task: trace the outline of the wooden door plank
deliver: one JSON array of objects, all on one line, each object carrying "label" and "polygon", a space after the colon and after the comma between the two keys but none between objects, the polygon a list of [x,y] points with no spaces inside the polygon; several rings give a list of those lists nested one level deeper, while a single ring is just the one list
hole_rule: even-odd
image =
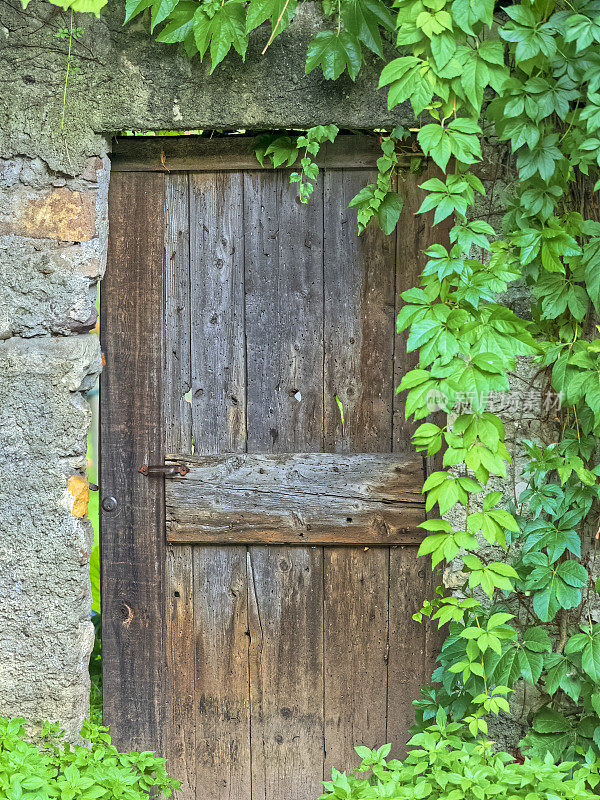
[{"label": "wooden door plank", "polygon": [[165,238],[165,350],[164,407],[166,446],[169,452],[175,451],[184,454],[192,454],[192,413],[191,398],[188,393],[191,389],[190,249],[189,179],[187,175],[166,175]]},{"label": "wooden door plank", "polygon": [[323,495],[376,502],[420,502],[422,498],[423,459],[415,453],[363,453],[341,454],[314,452],[296,453],[253,453],[229,455],[167,455],[166,463],[184,462],[190,472],[183,478],[170,481],[169,485],[183,491],[188,487],[192,496],[200,493],[200,486],[210,489],[233,490],[245,490],[304,495]]},{"label": "wooden door plank", "polygon": [[[213,138],[203,137],[173,137],[168,139],[153,137],[120,137],[114,141],[111,156],[111,171],[157,171],[162,173],[179,171],[264,170],[255,155],[254,150],[258,137],[244,136],[218,136]],[[377,159],[381,154],[378,135],[339,135],[334,143],[325,143],[316,158],[320,168],[375,168]],[[288,175],[291,170],[280,170]]]},{"label": "wooden door plank", "polygon": [[425,533],[417,527],[426,517],[421,492],[422,480],[422,459],[418,457],[405,458],[389,454],[248,454],[231,456],[203,456],[184,459],[190,471],[184,478],[170,479],[166,484],[167,537],[169,542],[295,544],[384,545],[421,542]]},{"label": "wooden door plank", "polygon": [[390,641],[388,709],[388,740],[393,744],[392,757],[401,757],[406,752],[405,744],[410,736],[409,729],[415,722],[412,701],[420,697],[420,687],[430,682],[437,653],[436,623],[416,623],[411,616],[421,608],[424,599],[432,597],[435,577],[432,572],[428,558],[417,558],[417,547],[393,547],[390,552]]},{"label": "wooden door plank", "polygon": [[115,497],[118,509],[109,513],[101,511],[103,611],[104,721],[112,726],[115,744],[122,749],[156,750],[164,754],[166,649],[164,630],[165,541],[163,481],[149,481],[136,468],[149,459],[160,461],[164,454],[162,394],[162,358],[164,232],[165,187],[163,174],[117,174],[111,179],[109,205],[110,236],[106,276],[103,283],[101,314],[101,340],[106,362],[101,378],[101,474],[102,498]]},{"label": "wooden door plank", "polygon": [[322,792],[323,747],[322,626],[322,549],[316,548],[252,547],[248,552],[250,630],[251,634],[252,738],[252,797],[267,800],[315,800]]},{"label": "wooden door plank", "polygon": [[[322,309],[323,305],[322,262],[322,189],[318,184],[310,204],[303,206],[296,203],[296,190],[285,173],[261,172],[245,176],[246,272],[246,318],[248,361],[248,448],[249,452],[320,451],[322,446]],[[317,783],[322,773],[324,754],[322,701],[322,550],[272,546],[249,548],[249,605],[251,640],[250,677],[252,716],[252,790],[253,800],[313,800]]]},{"label": "wooden door plank", "polygon": [[366,509],[356,502],[332,508],[321,502],[297,507],[285,502],[285,496],[273,497],[248,492],[230,493],[226,503],[219,505],[221,499],[218,490],[205,499],[212,505],[210,510],[185,517],[185,508],[179,505],[169,507],[168,538],[169,543],[194,544],[248,545],[339,546],[387,547],[391,545],[418,545],[424,538],[423,531],[418,526],[426,517],[423,506],[400,506],[392,510],[383,505],[375,514],[371,508]]},{"label": "wooden door plank", "polygon": [[248,800],[251,796],[250,707],[249,698],[249,636],[247,602],[247,571],[245,546],[228,548],[205,546],[194,548],[194,610],[196,653],[196,775],[198,800]]},{"label": "wooden door plank", "polygon": [[196,793],[196,688],[195,684],[196,670],[196,650],[194,640],[194,609],[193,550],[191,546],[167,547],[165,605],[166,611],[168,654],[167,693],[166,702],[168,729],[166,740],[168,763],[171,774],[182,782],[181,791],[177,793],[178,800],[194,800]]},{"label": "wooden door plank", "polygon": [[[347,207],[351,198],[375,177],[371,171],[336,171],[325,174],[325,207],[327,211],[324,255],[325,273],[325,421],[325,449],[330,451],[389,452],[391,448],[392,420],[392,368],[394,293],[394,242],[373,228],[357,239],[356,214]],[[329,548],[325,550],[324,570],[325,702],[326,773],[330,775],[332,766],[342,769],[353,769],[358,762],[354,747],[360,744],[375,746],[385,742],[387,706],[389,548]],[[336,402],[336,395],[343,405],[344,425]]]},{"label": "wooden door plank", "polygon": [[[165,354],[163,390],[164,406],[165,445],[168,450],[175,449],[187,455],[192,453],[191,403],[186,395],[191,388],[191,355],[189,219],[189,183],[187,174],[174,174],[165,176],[166,199],[165,214]],[[169,727],[166,743],[169,769],[182,783],[179,800],[194,800],[196,791],[195,692],[195,662],[193,596],[193,563],[191,546],[168,547],[166,554],[165,593],[165,614],[167,633],[166,711]]]},{"label": "wooden door plank", "polygon": [[317,184],[310,203],[304,206],[296,202],[297,189],[281,171],[246,173],[244,186],[246,239],[245,248],[246,323],[248,363],[247,410],[249,452],[308,450],[307,441],[320,450],[322,435],[322,274],[323,210],[321,185]]},{"label": "wooden door plank", "polygon": [[243,311],[244,307],[243,186],[241,173],[197,173],[190,175],[190,252],[192,328],[192,403],[194,448],[200,452],[238,452],[245,450],[245,349]]},{"label": "wooden door plank", "polygon": [[326,776],[331,776],[331,768],[354,770],[359,762],[354,748],[359,745],[374,747],[386,743],[388,624],[388,584],[389,550],[385,548],[374,549],[327,547],[325,551],[324,583],[325,587],[324,620],[325,662],[325,704]]},{"label": "wooden door plank", "polygon": [[[376,176],[369,170],[343,170],[325,173],[325,206],[328,215],[325,226],[325,379],[325,439],[337,452],[350,450],[390,451],[394,306],[394,236],[385,237],[379,229],[369,226],[359,237],[355,211],[347,206],[354,195]],[[344,415],[343,427],[336,396],[342,404]]]},{"label": "wooden door plank", "polygon": [[[241,173],[190,174],[190,238],[193,444],[195,452],[208,454],[244,452],[246,444],[245,409],[245,369],[243,225],[243,179]],[[246,548],[194,547],[194,637],[196,653],[196,791],[199,800],[251,800],[251,777]]]}]

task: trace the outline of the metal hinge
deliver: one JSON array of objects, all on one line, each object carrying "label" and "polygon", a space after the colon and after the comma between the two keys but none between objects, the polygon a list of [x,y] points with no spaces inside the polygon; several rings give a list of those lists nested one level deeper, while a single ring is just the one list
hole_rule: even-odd
[{"label": "metal hinge", "polygon": [[190,471],[188,466],[184,464],[168,465],[146,465],[139,466],[138,471],[145,476],[152,477],[164,477],[179,476],[183,477]]}]

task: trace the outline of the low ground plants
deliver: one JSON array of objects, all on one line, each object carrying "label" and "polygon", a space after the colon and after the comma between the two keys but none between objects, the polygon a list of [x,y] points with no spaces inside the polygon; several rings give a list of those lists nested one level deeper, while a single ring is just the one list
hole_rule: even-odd
[{"label": "low ground plants", "polygon": [[500,797],[519,800],[591,800],[597,796],[592,791],[598,780],[595,767],[588,764],[561,763],[557,765],[549,754],[544,758],[525,758],[521,763],[505,752],[494,752],[490,742],[469,740],[469,732],[458,723],[449,723],[443,711],[438,713],[436,722],[414,736],[409,742],[410,750],[404,760],[387,759],[391,745],[385,745],[376,750],[361,747],[355,748],[362,761],[353,775],[333,769],[332,780],[325,782],[325,792],[319,800],[437,800],[495,800]]},{"label": "low ground plants", "polygon": [[107,728],[86,722],[80,734],[89,742],[89,746],[71,744],[65,741],[64,734],[57,724],[45,724],[40,741],[33,743],[27,739],[23,720],[18,718],[9,719],[0,717],[0,798],[7,800],[105,800],[146,800],[150,794],[155,798],[169,798],[174,790],[179,789],[179,782],[171,778],[165,770],[165,761],[151,752],[138,752],[120,753],[111,743]]}]

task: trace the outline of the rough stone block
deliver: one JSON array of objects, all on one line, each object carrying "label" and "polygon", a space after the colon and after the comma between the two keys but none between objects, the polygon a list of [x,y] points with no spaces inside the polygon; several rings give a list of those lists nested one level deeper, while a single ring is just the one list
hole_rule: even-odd
[{"label": "rough stone block", "polygon": [[0,340],[15,335],[29,337],[46,333],[63,334],[74,332],[84,332],[94,327],[97,315],[94,303],[96,298],[96,283],[104,269],[104,252],[100,252],[98,240],[80,244],[65,244],[43,240],[36,240],[13,236],[0,237],[0,282],[2,289],[0,296]]},{"label": "rough stone block", "polygon": [[[123,27],[123,13],[118,4],[108,4],[100,19],[82,13],[77,19],[81,31],[73,50],[78,71],[70,81],[64,128],[60,125],[67,43],[57,43],[51,10],[42,3],[31,4],[25,17],[17,0],[9,0],[0,6],[0,79],[15,89],[0,99],[0,153],[41,157],[56,170],[74,176],[88,169],[90,156],[102,155],[103,135],[122,130],[153,130],[302,128],[334,122],[343,128],[381,128],[415,119],[407,103],[388,111],[386,89],[377,90],[382,61],[369,54],[355,82],[345,75],[336,81],[326,80],[319,69],[304,75],[308,43],[324,24],[319,2],[300,3],[293,24],[276,38],[263,55],[271,30],[267,23],[252,35],[245,61],[232,54],[210,75],[210,59],[188,58],[179,48],[158,43],[149,36],[144,21]],[[26,46],[28,58],[21,57]]]},{"label": "rough stone block", "polygon": [[[95,156],[88,161],[86,175],[67,181],[38,158],[0,159],[0,232],[0,280],[3,290],[0,294],[0,340],[15,335],[29,337],[48,333],[55,334],[82,333],[94,327],[97,315],[95,310],[96,284],[104,272],[108,234],[108,183],[110,168],[109,159]],[[61,182],[68,185],[58,189],[50,188]]]},{"label": "rough stone block", "polygon": [[45,719],[60,720],[74,739],[88,710],[89,696],[88,658],[93,644],[93,629],[90,622],[91,596],[89,580],[89,557],[92,541],[91,523],[77,515],[81,512],[68,488],[73,475],[83,479],[90,412],[83,392],[91,386],[100,368],[98,337],[92,334],[59,339],[44,337],[28,340],[14,338],[0,343],[0,549],[0,715],[23,715],[36,724]]},{"label": "rough stone block", "polygon": [[0,197],[0,212],[5,211],[0,218],[0,234],[14,234],[35,238],[46,238],[69,242],[88,242],[95,236],[96,208],[96,194],[93,190],[77,191],[65,188],[36,192],[24,188],[11,192],[7,202]]}]

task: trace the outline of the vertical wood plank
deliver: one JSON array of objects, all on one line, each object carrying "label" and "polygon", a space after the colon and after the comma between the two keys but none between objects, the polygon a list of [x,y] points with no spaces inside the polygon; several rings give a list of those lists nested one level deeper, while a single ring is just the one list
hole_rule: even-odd
[{"label": "vertical wood plank", "polygon": [[390,641],[388,712],[388,740],[393,744],[392,757],[400,757],[406,752],[405,745],[410,735],[409,730],[414,723],[414,709],[411,702],[420,696],[420,687],[430,682],[438,649],[436,623],[418,623],[412,620],[412,614],[419,610],[424,599],[432,596],[435,582],[429,561],[424,558],[417,558],[417,547],[391,547],[390,558]]},{"label": "vertical wood plank", "polygon": [[198,800],[248,800],[251,796],[250,707],[249,702],[247,584],[246,547],[199,546],[194,549],[194,606],[197,673],[196,678],[196,775]]},{"label": "vertical wood plank", "polygon": [[[388,711],[388,738],[393,744],[393,754],[398,757],[404,753],[410,726],[415,722],[412,701],[420,696],[420,687],[430,681],[441,642],[441,638],[436,626],[428,623],[418,624],[412,620],[412,614],[420,608],[424,599],[432,596],[437,581],[427,560],[417,558],[417,547],[392,547],[390,554],[390,643]],[[433,226],[433,214],[416,214],[426,193],[418,187],[427,179],[441,176],[435,164],[429,164],[423,174],[403,173],[398,178],[398,190],[404,198],[404,207],[399,221],[396,251],[396,314],[402,306],[401,292],[418,285],[422,270],[427,260],[423,252],[430,244],[437,242],[447,246],[449,242],[449,229],[454,224],[451,218]],[[394,396],[393,448],[396,453],[412,449],[411,436],[417,425],[405,419],[405,393]],[[407,331],[396,335],[394,354],[394,386],[399,385],[403,375],[415,366],[418,360],[418,353],[406,353]],[[436,456],[429,460],[429,469],[436,469],[441,460]],[[444,415],[439,413],[434,421],[444,425]]]},{"label": "vertical wood plank", "polygon": [[245,353],[243,311],[243,180],[241,171],[190,174],[190,255],[192,327],[192,402],[194,447],[199,452],[237,452],[245,450]]},{"label": "vertical wood plank", "polygon": [[154,749],[163,754],[166,725],[164,684],[166,661],[164,626],[165,543],[163,482],[145,479],[136,468],[149,459],[159,463],[164,456],[164,438],[162,398],[162,343],[164,268],[164,222],[165,190],[163,174],[120,174],[111,177],[109,209],[110,232],[107,270],[103,285],[101,313],[101,340],[106,362],[101,379],[101,498],[116,497],[117,511],[101,513],[103,610],[104,720],[113,727],[115,744],[122,749]]},{"label": "vertical wood plank", "polygon": [[178,800],[194,800],[196,793],[196,721],[195,717],[196,697],[195,679],[196,675],[194,632],[195,628],[194,618],[193,551],[192,546],[172,546],[167,548],[165,601],[167,629],[168,669],[166,682],[167,694],[165,701],[168,725],[166,740],[166,753],[171,774],[182,782],[181,791],[177,794]]},{"label": "vertical wood plank", "polygon": [[[246,447],[245,372],[243,212],[243,177],[241,172],[190,173],[190,239],[193,445],[196,453],[244,452]],[[193,552],[194,592],[194,632],[196,656],[196,784],[198,800],[251,800],[251,774],[246,556],[246,547],[197,546]]]},{"label": "vertical wood plank", "polygon": [[[172,174],[165,176],[166,201],[165,210],[165,342],[164,385],[165,447],[167,452],[192,453],[191,404],[186,396],[191,387],[190,254],[189,183],[187,174]],[[191,546],[167,547],[165,581],[165,614],[167,634],[166,712],[169,728],[165,743],[170,772],[183,783],[178,800],[194,800],[196,791],[195,692],[195,663],[193,589],[193,563]]]},{"label": "vertical wood plank", "polygon": [[322,318],[323,201],[321,183],[317,184],[310,203],[302,205],[296,201],[296,186],[290,183],[287,171],[256,172],[245,173],[245,271],[248,366],[248,451],[292,452],[301,449],[320,449],[322,437]]},{"label": "vertical wood plank", "polygon": [[191,427],[192,407],[188,393],[191,388],[191,328],[190,305],[190,237],[189,186],[188,174],[173,174],[165,176],[166,188],[165,225],[165,351],[164,410],[167,453],[191,453],[192,433]]},{"label": "vertical wood plank", "polygon": [[252,795],[256,800],[315,800],[322,792],[322,777],[324,753],[323,707],[322,590],[322,547],[313,547],[254,546],[249,548],[248,563],[249,610],[251,638],[252,768]]},{"label": "vertical wood plank", "polygon": [[[375,176],[368,170],[331,170],[325,174],[325,302],[324,417],[325,447],[326,451],[390,452],[392,430],[394,275],[394,241],[373,228],[358,237],[354,212],[347,207],[351,198]],[[332,768],[351,769],[357,765],[356,745],[376,746],[386,742],[388,629],[389,548],[328,548],[324,552],[324,614],[326,775]],[[345,422],[343,428],[335,396],[343,403]]]},{"label": "vertical wood plank", "polygon": [[[318,184],[310,203],[304,207],[296,202],[296,189],[286,172],[258,172],[245,175],[245,204],[246,322],[248,357],[248,448],[249,452],[309,450],[318,451],[322,448],[322,408],[323,242],[322,189]],[[248,560],[252,766],[252,795],[254,800],[309,800],[319,795],[324,755],[322,660],[322,548],[249,547]]]},{"label": "vertical wood plank", "polygon": [[[324,433],[328,448],[336,451],[353,450],[358,452],[366,450],[389,452],[391,448],[393,331],[394,327],[394,235],[387,237],[374,226],[369,226],[359,237],[355,211],[348,208],[348,203],[360,189],[376,177],[370,170],[330,170],[325,173],[325,207],[327,215],[325,222],[325,363],[324,367],[325,403]],[[345,423],[342,431],[341,415],[336,402],[336,395],[343,404]]]}]

